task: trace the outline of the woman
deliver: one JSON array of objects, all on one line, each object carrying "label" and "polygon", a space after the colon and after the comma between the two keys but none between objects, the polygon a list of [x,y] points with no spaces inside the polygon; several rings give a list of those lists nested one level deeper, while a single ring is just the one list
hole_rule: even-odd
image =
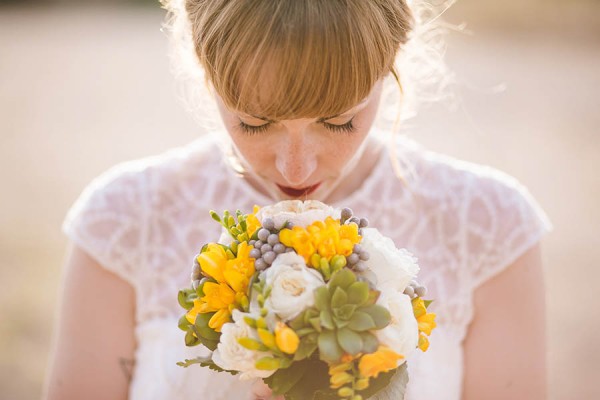
[{"label": "woman", "polygon": [[[62,228],[71,240],[56,345],[47,391],[47,399],[169,399],[173,398],[250,399],[270,396],[266,388],[239,382],[236,378],[199,368],[180,369],[174,362],[197,355],[200,348],[185,348],[176,322],[181,313],[174,294],[188,283],[189,263],[199,246],[215,237],[207,210],[241,209],[289,198],[313,198],[338,206],[349,206],[418,257],[421,270],[419,278],[429,289],[428,297],[436,299],[430,309],[439,315],[428,352],[408,359],[410,379],[406,399],[545,399],[544,293],[539,240],[552,226],[527,189],[503,172],[430,152],[409,139],[381,140],[392,132],[382,132],[374,126],[385,81],[403,79],[403,70],[395,70],[395,61],[409,43],[416,20],[405,0],[288,1],[214,0],[186,0],[183,9],[172,8],[189,29],[195,55],[214,94],[230,150],[225,156],[218,149],[217,132],[163,154],[117,165],[90,184],[68,214]],[[398,179],[393,172],[396,160],[402,160],[412,171]],[[380,399],[396,399],[393,383]],[[396,155],[389,159],[384,149],[389,142]]]}]

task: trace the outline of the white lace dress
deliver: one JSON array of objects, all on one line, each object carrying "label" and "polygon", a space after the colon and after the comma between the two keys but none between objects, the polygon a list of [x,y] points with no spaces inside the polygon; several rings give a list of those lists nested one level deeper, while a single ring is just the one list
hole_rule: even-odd
[{"label": "white lace dress", "polygon": [[[219,237],[219,226],[210,219],[208,210],[241,209],[250,212],[254,204],[263,205],[274,202],[256,191],[226,165],[218,148],[209,138],[202,138],[159,155],[116,165],[91,182],[69,211],[63,224],[64,233],[105,267],[131,284],[136,290],[136,361],[129,397],[134,400],[173,399],[252,399],[248,385],[227,374],[220,374],[195,366],[185,369],[176,365],[177,361],[206,353],[199,347],[185,348],[183,332],[177,328],[177,321],[182,312],[176,300],[178,289],[188,286],[193,258],[203,244]],[[418,279],[429,288],[428,298],[436,299],[429,310],[437,313],[438,326],[430,337],[430,348],[425,354],[418,350],[408,359],[409,382],[406,400],[457,400],[461,398],[463,375],[463,341],[473,314],[472,294],[475,288],[505,268],[554,227],[527,189],[511,176],[490,167],[462,161],[430,151],[408,138],[398,138],[399,156],[409,161],[415,167],[415,174],[408,178],[408,189],[394,176],[389,156],[384,155],[362,187],[343,202],[332,205],[351,207],[357,215],[368,217],[372,225],[394,239],[397,246],[406,248],[418,258],[421,271]],[[397,399],[393,386],[378,398]]]}]

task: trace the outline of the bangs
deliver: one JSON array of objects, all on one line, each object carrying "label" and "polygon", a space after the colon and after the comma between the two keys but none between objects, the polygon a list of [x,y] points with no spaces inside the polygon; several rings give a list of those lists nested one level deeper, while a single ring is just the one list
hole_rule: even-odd
[{"label": "bangs", "polygon": [[410,26],[401,27],[405,32],[396,32],[390,28],[387,11],[369,1],[253,1],[219,2],[222,6],[202,15],[203,20],[193,26],[196,51],[206,71],[206,78],[229,109],[274,120],[326,117],[337,115],[355,106],[367,97],[377,81],[392,71],[395,55]]}]

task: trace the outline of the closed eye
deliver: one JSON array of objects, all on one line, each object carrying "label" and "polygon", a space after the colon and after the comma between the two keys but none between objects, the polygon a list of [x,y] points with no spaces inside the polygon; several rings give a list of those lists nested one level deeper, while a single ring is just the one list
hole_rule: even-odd
[{"label": "closed eye", "polygon": [[[323,121],[317,122],[321,124],[326,128],[332,132],[349,134],[354,132],[355,128],[353,124],[353,118],[346,123],[339,125],[333,124]],[[251,135],[258,134],[266,132],[269,127],[272,123],[267,123],[262,125],[256,126],[247,124],[240,120],[239,127],[245,134]]]}]

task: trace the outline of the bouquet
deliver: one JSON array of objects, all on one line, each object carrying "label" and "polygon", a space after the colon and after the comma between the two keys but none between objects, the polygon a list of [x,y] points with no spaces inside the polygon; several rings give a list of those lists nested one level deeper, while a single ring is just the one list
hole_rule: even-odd
[{"label": "bouquet", "polygon": [[223,226],[224,233],[218,241],[204,245],[194,260],[191,287],[179,291],[178,299],[185,312],[179,321],[187,346],[203,345],[212,351],[211,355],[177,363],[185,367],[195,364],[221,372],[238,375],[241,380],[262,379],[276,395],[284,395],[286,399],[343,399],[360,400],[371,396],[385,388],[394,374],[402,374],[397,381],[405,388],[408,381],[406,357],[417,348],[425,352],[429,345],[428,337],[435,326],[435,314],[426,312],[431,300],[423,300],[427,290],[414,281],[419,270],[416,257],[404,249],[397,249],[391,239],[384,236],[376,229],[368,227],[367,219],[355,217],[349,208],[338,210],[317,201],[293,200],[255,209],[249,214],[224,212],[221,216],[211,210],[211,217]]}]

